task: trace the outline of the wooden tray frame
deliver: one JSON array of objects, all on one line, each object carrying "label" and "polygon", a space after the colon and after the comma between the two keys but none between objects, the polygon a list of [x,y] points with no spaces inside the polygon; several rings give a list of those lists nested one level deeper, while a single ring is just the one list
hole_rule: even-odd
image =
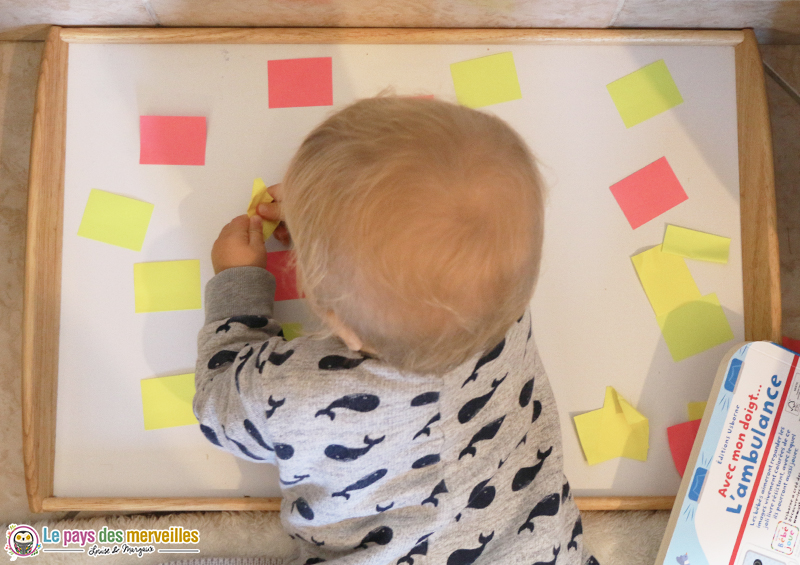
[{"label": "wooden tray frame", "polygon": [[[35,108],[30,165],[23,327],[22,393],[23,447],[28,502],[32,512],[87,510],[103,511],[280,510],[280,498],[69,498],[53,496],[60,311],[60,299],[68,55],[69,43],[355,43],[370,44],[503,43],[514,44],[731,45],[735,45],[745,332],[745,340],[781,340],[781,306],[772,145],[762,64],[753,30],[615,30],[299,28],[64,28],[55,26],[50,29],[43,54]],[[575,499],[582,510],[615,510],[672,509],[674,496],[657,497],[581,497]]]}]

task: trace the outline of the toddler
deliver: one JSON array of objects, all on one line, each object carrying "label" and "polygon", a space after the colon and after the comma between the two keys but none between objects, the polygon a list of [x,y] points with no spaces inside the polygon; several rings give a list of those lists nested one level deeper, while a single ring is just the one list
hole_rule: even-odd
[{"label": "toddler", "polygon": [[383,97],[356,102],[322,123],[303,142],[281,184],[270,188],[276,202],[258,209],[267,220],[283,220],[276,237],[293,241],[299,283],[309,304],[328,329],[326,334],[285,340],[273,314],[275,279],[266,269],[260,217],[240,216],[224,227],[211,253],[216,275],[206,286],[206,324],[200,333],[194,408],[202,431],[210,442],[246,460],[275,463],[280,471],[282,524],[299,547],[291,565],[326,563],[342,565],[596,564],[584,547],[580,516],[562,469],[562,450],[556,405],[532,336],[529,304],[538,273],[543,235],[543,190],[533,159],[521,138],[501,120],[481,112],[435,100]]}]

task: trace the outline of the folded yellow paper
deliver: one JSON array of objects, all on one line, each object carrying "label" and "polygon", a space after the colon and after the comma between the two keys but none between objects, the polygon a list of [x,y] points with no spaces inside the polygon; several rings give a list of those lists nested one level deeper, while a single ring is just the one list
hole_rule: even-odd
[{"label": "folded yellow paper", "polygon": [[611,386],[606,388],[604,407],[574,417],[574,421],[585,457],[589,466],[618,457],[625,457],[646,462],[649,444],[649,421],[614,390]]},{"label": "folded yellow paper", "polygon": [[660,316],[668,313],[685,303],[702,298],[701,294],[683,258],[677,255],[662,252],[660,244],[632,257],[632,261],[647,296],[656,315]]},{"label": "folded yellow paper", "polygon": [[662,246],[663,253],[674,254],[693,259],[726,264],[729,256],[730,238],[707,233],[668,224]]},{"label": "folded yellow paper", "polygon": [[[269,193],[265,184],[261,178],[256,178],[254,181],[251,195],[251,199],[247,211],[248,218],[256,214],[257,206],[262,203],[268,203],[273,202],[273,198]],[[277,227],[280,222],[268,221],[262,221],[263,238],[265,241],[269,238]]]}]

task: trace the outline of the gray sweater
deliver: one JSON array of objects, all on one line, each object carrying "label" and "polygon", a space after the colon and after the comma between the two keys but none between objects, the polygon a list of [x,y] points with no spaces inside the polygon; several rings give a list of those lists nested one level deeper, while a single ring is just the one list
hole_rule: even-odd
[{"label": "gray sweater", "polygon": [[531,334],[530,311],[526,311],[495,348],[440,377],[401,372],[378,360],[349,350],[338,338],[319,340],[302,337],[286,342],[272,314],[275,281],[267,271],[252,266],[224,270],[206,286],[206,323],[199,336],[194,409],[203,433],[211,442],[244,459],[278,465],[282,492],[281,518],[285,529],[298,543],[298,555],[290,564],[334,563],[340,565],[595,564],[596,560],[584,549],[580,516],[562,469],[562,448],[556,404]]}]

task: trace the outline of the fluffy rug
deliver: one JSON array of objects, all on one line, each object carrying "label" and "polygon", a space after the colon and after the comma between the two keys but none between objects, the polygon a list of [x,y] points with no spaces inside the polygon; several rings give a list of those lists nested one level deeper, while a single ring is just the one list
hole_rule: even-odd
[{"label": "fluffy rug", "polygon": [[[100,530],[104,527],[117,530],[166,529],[177,526],[200,532],[200,543],[194,546],[200,549],[199,554],[145,554],[140,558],[134,555],[104,556],[93,560],[85,553],[42,553],[36,557],[36,564],[56,565],[92,562],[115,564],[133,563],[147,565],[179,561],[183,565],[221,565],[216,560],[210,563],[209,558],[223,558],[232,559],[224,565],[273,565],[272,559],[284,559],[293,553],[293,541],[282,531],[278,514],[270,512],[179,513],[159,515],[133,515],[36,522],[36,529],[41,534],[45,526],[50,530]],[[653,563],[669,516],[668,512],[583,512],[585,540],[602,564],[625,565],[649,565]],[[174,546],[155,544],[157,548]]]}]

